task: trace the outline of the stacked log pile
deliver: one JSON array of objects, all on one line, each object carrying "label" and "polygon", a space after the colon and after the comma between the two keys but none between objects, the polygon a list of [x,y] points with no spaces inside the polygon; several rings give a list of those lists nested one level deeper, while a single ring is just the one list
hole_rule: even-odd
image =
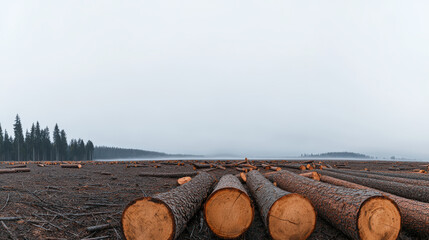
[{"label": "stacked log pile", "polygon": [[334,226],[353,239],[397,239],[401,225],[401,219],[400,212],[396,204],[390,199],[375,191],[365,190],[350,189],[312,180],[287,171],[282,171],[277,174],[270,175],[271,179],[276,182],[279,187],[287,191],[301,194],[310,200],[320,215]]}]

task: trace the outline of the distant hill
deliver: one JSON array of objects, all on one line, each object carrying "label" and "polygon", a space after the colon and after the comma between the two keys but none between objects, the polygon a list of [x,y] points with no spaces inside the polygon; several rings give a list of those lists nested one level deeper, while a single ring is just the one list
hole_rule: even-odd
[{"label": "distant hill", "polygon": [[171,154],[162,153],[162,152],[149,151],[137,149],[131,149],[112,147],[100,146],[96,146],[94,149],[94,154],[93,152],[94,159],[118,159],[125,158],[123,159],[132,158],[152,158],[173,157],[193,157],[194,155]]},{"label": "distant hill", "polygon": [[364,159],[371,158],[370,156],[358,153],[348,152],[327,152],[329,153],[313,154],[303,154],[300,156],[305,157],[326,158],[362,158]]}]

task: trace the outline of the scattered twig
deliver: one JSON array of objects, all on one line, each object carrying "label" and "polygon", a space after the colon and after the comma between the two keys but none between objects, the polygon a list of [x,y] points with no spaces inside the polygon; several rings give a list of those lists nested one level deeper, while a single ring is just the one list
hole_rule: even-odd
[{"label": "scattered twig", "polygon": [[6,201],[4,205],[0,210],[1,211],[7,206],[9,199],[10,196],[8,192],[8,195]]},{"label": "scattered twig", "polygon": [[13,240],[18,240],[18,239],[15,235],[15,233],[14,235],[3,221],[1,221],[2,226],[3,226],[8,233],[10,238]]}]

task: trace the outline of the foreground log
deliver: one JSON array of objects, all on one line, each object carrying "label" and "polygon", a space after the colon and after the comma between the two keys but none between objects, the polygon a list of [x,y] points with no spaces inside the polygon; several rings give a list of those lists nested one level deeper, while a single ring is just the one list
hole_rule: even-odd
[{"label": "foreground log", "polygon": [[[390,198],[395,201],[398,205],[400,209],[402,217],[402,221],[403,227],[420,236],[424,239],[429,239],[429,204],[401,197],[388,193],[380,191],[381,194]],[[325,175],[321,175],[321,181],[339,186],[356,189],[361,189],[379,191],[374,189],[361,185],[339,179]]]},{"label": "foreground log", "polygon": [[350,189],[312,180],[287,171],[281,171],[277,174],[270,175],[270,179],[274,180],[280,188],[290,192],[300,193],[309,199],[313,204],[321,216],[335,227],[353,239],[382,239],[386,240],[391,239],[397,239],[400,231],[401,223],[401,218],[399,210],[396,204],[390,199],[375,191]]},{"label": "foreground log", "polygon": [[25,172],[29,172],[31,171],[30,168],[12,168],[10,169],[0,169],[0,174],[7,173],[12,173]]},{"label": "foreground log", "polygon": [[259,207],[261,215],[270,235],[274,239],[306,239],[314,230],[316,222],[316,213],[313,206],[309,200],[299,194],[287,192],[281,189],[276,187],[270,182],[258,171],[252,171],[247,174],[247,184]]},{"label": "foreground log", "polygon": [[80,168],[83,166],[80,164],[61,164],[61,167],[64,168]]},{"label": "foreground log", "polygon": [[190,172],[181,172],[165,173],[147,172],[143,172],[139,174],[139,176],[144,177],[155,177],[172,178],[178,178],[190,176],[194,176],[198,174],[198,172],[194,171]]},{"label": "foreground log", "polygon": [[152,197],[145,197],[137,199],[130,203],[125,209],[122,215],[121,223],[123,232],[126,239],[130,240],[139,239],[176,239],[185,228],[187,223],[197,211],[208,194],[216,180],[209,173],[201,172],[191,181],[168,192],[156,194]]},{"label": "foreground log", "polygon": [[254,210],[249,196],[237,177],[229,174],[222,177],[212,193],[208,198],[204,206],[204,215],[207,224],[214,234],[222,238],[229,239],[236,238],[242,235],[250,226],[253,220],[254,214]]},{"label": "foreground log", "polygon": [[429,187],[429,181],[420,180],[414,179],[400,178],[396,177],[386,176],[374,174],[370,172],[354,171],[348,170],[332,169],[327,170],[340,173],[345,174],[362,177],[367,178],[371,178],[380,180],[397,182],[407,184],[422,186],[426,186]]},{"label": "foreground log", "polygon": [[317,170],[318,173],[323,175],[323,174],[337,178],[369,187],[377,189],[382,191],[391,193],[399,196],[424,202],[429,202],[429,187],[423,186],[419,186],[401,183],[389,181],[374,179],[367,178],[349,175],[336,172],[329,171]]}]

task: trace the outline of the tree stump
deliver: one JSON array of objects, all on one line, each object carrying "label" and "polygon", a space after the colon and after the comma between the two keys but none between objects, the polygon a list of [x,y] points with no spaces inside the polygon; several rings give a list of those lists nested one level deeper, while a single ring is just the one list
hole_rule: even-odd
[{"label": "tree stump", "polygon": [[121,223],[123,232],[126,239],[131,240],[162,239],[175,240],[185,228],[187,223],[200,207],[205,198],[207,197],[216,179],[207,173],[201,172],[189,182],[178,187],[168,192],[156,194],[151,197],[142,197],[131,202],[125,209],[122,215]]},{"label": "tree stump", "polygon": [[258,171],[252,171],[247,174],[247,184],[259,207],[263,221],[268,230],[268,232],[273,239],[307,239],[314,230],[316,222],[316,212],[310,201],[306,198],[299,194],[287,192],[281,189],[276,187],[270,182]]},{"label": "tree stump", "polygon": [[230,239],[239,237],[249,228],[253,220],[254,214],[253,206],[251,200],[246,191],[238,179],[238,178],[229,174],[222,177],[212,193],[208,198],[204,206],[204,214],[206,222],[210,229],[218,236],[225,239]]}]

